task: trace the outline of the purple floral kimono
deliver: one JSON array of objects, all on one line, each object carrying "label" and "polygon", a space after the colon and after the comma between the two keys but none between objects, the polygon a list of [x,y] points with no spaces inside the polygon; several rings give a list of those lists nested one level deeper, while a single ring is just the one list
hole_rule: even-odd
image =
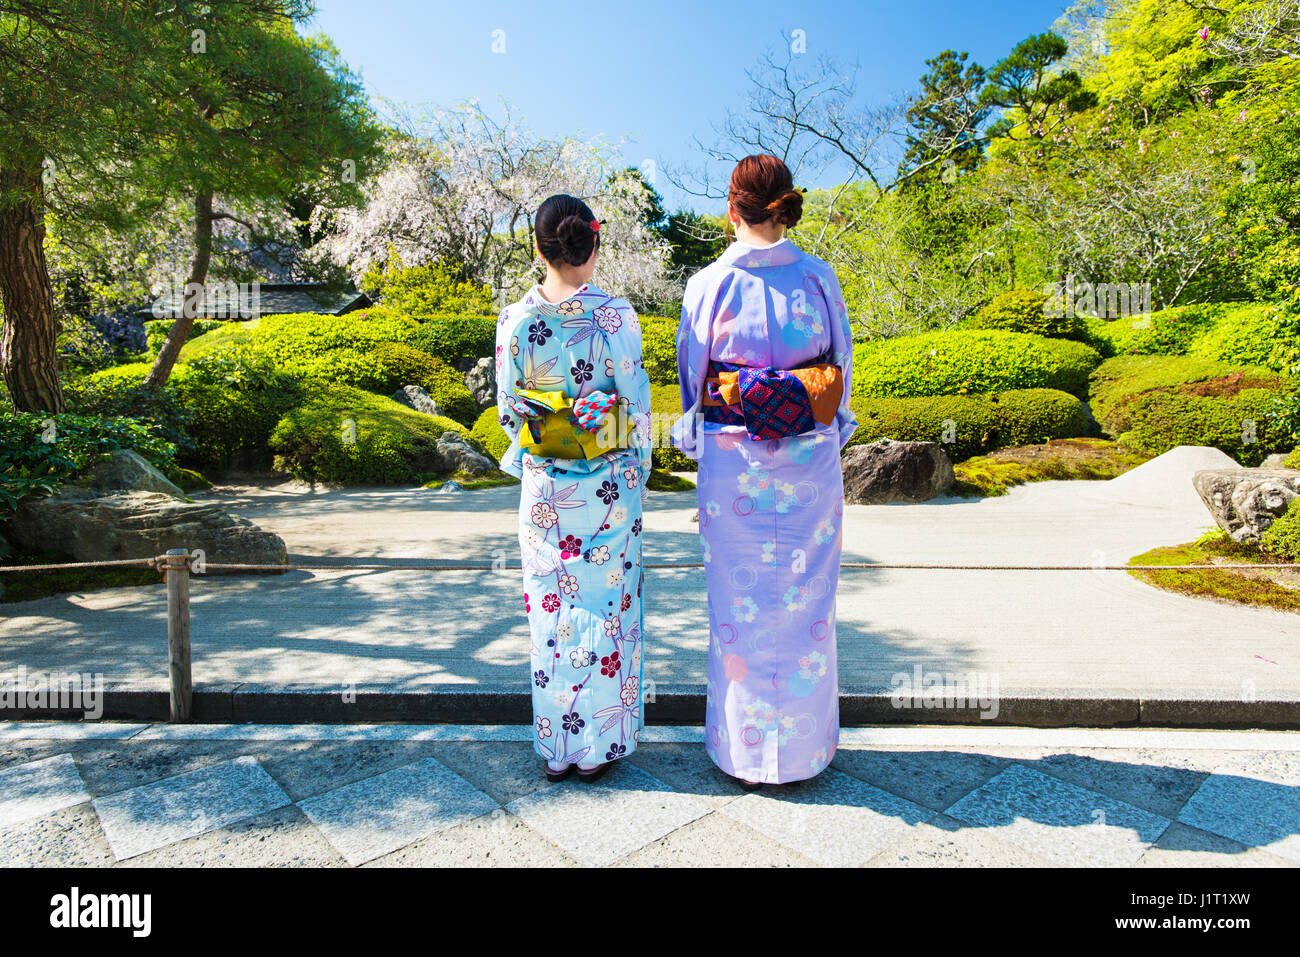
[{"label": "purple floral kimono", "polygon": [[[840,560],[843,499],[840,452],[858,424],[850,410],[852,335],[842,293],[832,268],[784,239],[764,248],[738,242],[688,282],[677,342],[679,378],[684,414],[673,430],[673,442],[698,463],[699,529],[708,585],[709,643],[706,748],[712,760],[727,774],[754,782],[780,783],[813,777],[829,764],[839,741],[835,600]],[[797,369],[819,362],[839,366],[844,388],[832,421],[791,436],[755,440],[739,415],[710,403],[706,381],[720,369]]]},{"label": "purple floral kimono", "polygon": [[[496,344],[499,421],[514,441],[501,460],[501,469],[522,479],[519,525],[525,608],[530,623],[534,746],[540,756],[558,762],[596,764],[621,758],[635,750],[642,725],[642,506],[650,464],[649,434],[650,386],[643,364],[639,320],[629,304],[587,284],[562,303],[551,304],[534,289],[499,315]],[[623,404],[621,413],[636,431],[628,447],[587,459],[535,455],[520,446],[530,444],[527,394],[561,392],[574,399],[615,394]]]}]

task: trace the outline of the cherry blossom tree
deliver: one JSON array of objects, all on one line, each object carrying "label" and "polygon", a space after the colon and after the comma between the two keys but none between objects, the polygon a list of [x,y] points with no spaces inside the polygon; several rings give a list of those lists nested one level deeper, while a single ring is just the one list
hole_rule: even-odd
[{"label": "cherry blossom tree", "polygon": [[594,283],[642,308],[679,295],[668,273],[669,245],[646,224],[653,196],[635,172],[618,168],[615,147],[598,139],[565,138],[552,141],[535,136],[506,108],[503,120],[495,119],[475,101],[416,117],[398,112],[381,169],[361,185],[365,199],[358,209],[318,207],[315,222],[333,233],[322,245],[324,252],[358,279],[393,253],[410,266],[439,261],[452,268],[458,279],[486,283],[500,304],[515,300],[544,274],[534,247],[533,217],[542,200],[555,193],[567,193],[585,200],[602,221],[600,255]]}]

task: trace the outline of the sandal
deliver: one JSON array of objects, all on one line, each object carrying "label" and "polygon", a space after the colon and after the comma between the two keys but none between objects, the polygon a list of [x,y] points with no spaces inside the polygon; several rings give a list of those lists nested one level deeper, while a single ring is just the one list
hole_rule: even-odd
[{"label": "sandal", "polygon": [[607,762],[590,769],[578,768],[578,778],[585,783],[591,783],[602,777],[608,770],[612,762]]},{"label": "sandal", "polygon": [[544,764],[544,772],[548,781],[553,782],[559,782],[564,780],[571,776],[575,769],[575,765],[571,764],[566,764],[562,770],[553,769],[548,762]]}]

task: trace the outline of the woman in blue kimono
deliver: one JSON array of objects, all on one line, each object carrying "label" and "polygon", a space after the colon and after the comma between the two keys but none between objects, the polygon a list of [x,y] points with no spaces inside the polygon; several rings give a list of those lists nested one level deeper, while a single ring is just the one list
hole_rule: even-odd
[{"label": "woman in blue kimono", "polygon": [[546,263],[546,279],[499,315],[496,345],[499,419],[512,441],[500,468],[522,479],[519,519],[525,610],[529,618],[535,751],[546,760],[546,777],[560,781],[575,771],[582,780],[596,780],[613,761],[633,753],[642,727],[642,507],[650,465],[650,385],[643,363],[639,318],[627,302],[603,292],[590,282],[597,260],[601,225],[585,202],[559,194],[542,202],[535,219],[536,247]]},{"label": "woman in blue kimono", "polygon": [[782,234],[800,220],[803,194],[793,188],[790,171],[777,156],[748,156],[737,165],[730,182],[729,213],[738,240],[687,284],[677,344],[680,391],[685,414],[674,431],[674,442],[698,463],[699,527],[708,588],[709,654],[705,742],[712,761],[747,787],[812,778],[829,764],[839,740],[835,605],[841,550],[843,499],[840,451],[858,425],[849,407],[853,335],[836,275],[826,263],[801,251]]}]

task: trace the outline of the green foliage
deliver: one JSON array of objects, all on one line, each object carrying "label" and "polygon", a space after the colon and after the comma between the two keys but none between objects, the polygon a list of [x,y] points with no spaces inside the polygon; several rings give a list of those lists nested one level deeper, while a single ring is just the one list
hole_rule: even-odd
[{"label": "green foliage", "polygon": [[1195,356],[1156,356],[1133,355],[1114,357],[1103,362],[1092,374],[1090,400],[1094,415],[1107,435],[1118,436],[1134,426],[1133,405],[1143,395],[1157,391],[1199,395],[1204,398],[1231,397],[1246,389],[1269,390],[1272,396],[1281,395],[1291,382],[1289,378],[1265,368],[1236,365]]},{"label": "green foliage", "polygon": [[1041,291],[1028,289],[1014,289],[1000,294],[968,321],[967,328],[994,329],[1033,334],[1049,338],[1084,340],[1088,332],[1083,319],[1076,312],[1066,316],[1067,309],[1048,309],[1048,296]]},{"label": "green foliage", "polygon": [[495,405],[483,410],[476,420],[470,433],[471,437],[479,443],[490,457],[498,464],[512,442],[500,424],[498,411]]},{"label": "green foliage", "polygon": [[1260,543],[1263,549],[1280,558],[1290,562],[1300,562],[1300,508],[1293,503],[1280,518],[1274,521],[1262,535]]},{"label": "green foliage", "polygon": [[180,461],[201,469],[224,469],[236,464],[260,468],[269,464],[267,441],[277,421],[299,398],[298,382],[278,370],[271,360],[244,346],[204,353],[177,367],[164,388],[155,391],[141,385],[150,368],[148,363],[132,363],[101,371],[68,385],[69,403],[78,411],[132,416],[155,425],[163,435],[176,444]]},{"label": "green foliage", "polygon": [[1228,310],[1210,331],[1196,340],[1189,352],[1194,355],[1239,365],[1261,366],[1281,372],[1300,361],[1300,312],[1266,304],[1255,305]]},{"label": "green foliage", "polygon": [[1047,443],[997,451],[991,454],[972,457],[955,465],[956,486],[954,490],[958,494],[993,496],[1004,494],[1010,487],[1030,482],[1048,480],[1108,480],[1142,463],[1146,458],[1107,440],[1092,438],[1053,439]]},{"label": "green foliage", "polygon": [[1090,317],[1087,321],[1089,340],[1105,357],[1134,354],[1157,355],[1179,355],[1188,353],[1195,341],[1211,329],[1229,313],[1239,310],[1262,308],[1252,304],[1210,303],[1171,307],[1157,311],[1145,317],[1108,319]]},{"label": "green foliage", "polygon": [[855,348],[853,394],[866,397],[907,397],[998,392],[1009,389],[1050,388],[1085,396],[1089,373],[1101,361],[1098,352],[1085,344],[1021,333],[992,330],[957,330],[927,333],[862,344]]},{"label": "green foliage", "polygon": [[1257,465],[1265,456],[1282,448],[1282,438],[1276,435],[1268,423],[1267,414],[1276,395],[1274,391],[1263,389],[1243,389],[1232,396],[1208,396],[1165,391],[1155,391],[1138,396],[1124,406],[1124,414],[1130,427],[1116,437],[1121,444],[1148,455],[1158,455],[1180,445],[1211,446],[1220,449],[1245,465]]},{"label": "green foliage", "polygon": [[643,360],[650,383],[661,385],[677,383],[677,362],[676,337],[680,321],[665,317],[648,315],[639,317],[642,331],[642,342]]},{"label": "green foliage", "polygon": [[376,379],[352,383],[385,394],[390,394],[405,385],[415,384],[424,388],[446,416],[466,425],[472,424],[478,414],[478,409],[459,372],[442,360],[405,343],[379,343],[371,354],[377,365]]},{"label": "green foliage", "polygon": [[179,395],[173,381],[160,390],[145,389],[141,384],[151,365],[140,362],[110,367],[68,382],[65,386],[65,398],[70,412],[88,416],[127,417],[153,427],[161,437],[173,444],[181,461],[191,461],[196,457],[197,449],[189,431],[193,416]]},{"label": "green foliage", "polygon": [[369,270],[362,279],[362,287],[375,292],[384,306],[415,317],[423,317],[441,314],[490,315],[494,313],[491,291],[486,285],[462,279],[454,268],[442,262],[435,262],[421,266],[406,266],[398,255],[390,250],[390,255],[383,265]]},{"label": "green foliage", "polygon": [[24,497],[52,493],[83,470],[117,449],[133,449],[164,473],[175,472],[175,448],[153,429],[130,418],[81,415],[14,412],[0,412],[0,504],[11,510]]},{"label": "green foliage", "polygon": [[884,437],[902,441],[940,442],[954,462],[995,449],[1087,435],[1090,425],[1081,402],[1072,395],[1052,389],[1026,389],[986,395],[947,395],[885,398],[855,397],[850,404],[860,423],[849,444],[862,444]]},{"label": "green foliage", "polygon": [[407,343],[460,369],[468,369],[478,358],[494,356],[496,329],[496,320],[489,316],[445,314],[427,316],[406,339]]},{"label": "green foliage", "polygon": [[[144,324],[148,353],[155,356],[160,351],[167,336],[176,321],[172,319],[147,320]],[[187,342],[223,326],[225,321],[217,319],[207,319],[195,318],[187,337]]]},{"label": "green foliage", "polygon": [[347,484],[423,484],[438,475],[437,439],[449,429],[469,438],[468,430],[449,418],[418,413],[389,398],[341,384],[322,384],[307,400],[281,418],[270,438],[270,449],[275,453],[277,467],[304,481]]}]

